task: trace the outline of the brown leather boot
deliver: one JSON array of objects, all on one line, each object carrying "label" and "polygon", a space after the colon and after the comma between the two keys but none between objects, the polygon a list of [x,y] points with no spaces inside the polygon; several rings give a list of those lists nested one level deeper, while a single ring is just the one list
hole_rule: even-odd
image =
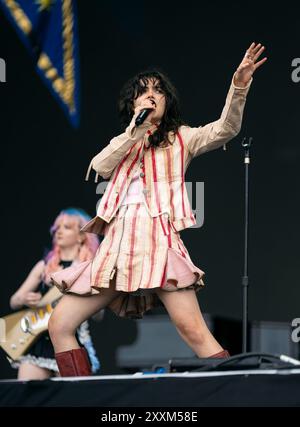
[{"label": "brown leather boot", "polygon": [[67,351],[56,353],[55,356],[59,370],[61,377],[78,376],[91,376],[91,368],[87,353],[85,348],[80,348],[78,349],[74,349]]},{"label": "brown leather boot", "polygon": [[222,350],[224,351],[221,351],[213,355],[209,356],[211,358],[229,358],[230,356],[229,352],[226,350]]}]

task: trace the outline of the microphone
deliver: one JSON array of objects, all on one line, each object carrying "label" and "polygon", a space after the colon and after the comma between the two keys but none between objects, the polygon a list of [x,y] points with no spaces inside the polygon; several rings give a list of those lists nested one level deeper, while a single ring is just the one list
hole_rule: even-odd
[{"label": "microphone", "polygon": [[[148,108],[141,110],[137,117],[135,121],[135,125],[138,126],[142,124],[150,113],[154,110],[150,108]],[[155,102],[154,100],[150,100],[154,106],[155,108],[156,106]]]},{"label": "microphone", "polygon": [[148,109],[144,109],[140,112],[135,121],[135,125],[138,126],[142,124],[153,109],[147,108]]}]

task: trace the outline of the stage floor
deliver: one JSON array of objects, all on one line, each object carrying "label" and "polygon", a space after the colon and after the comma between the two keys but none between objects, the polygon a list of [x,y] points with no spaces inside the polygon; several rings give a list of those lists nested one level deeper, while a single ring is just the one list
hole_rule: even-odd
[{"label": "stage floor", "polygon": [[7,407],[138,407],[226,407],[253,406],[257,407],[300,406],[300,369],[292,369],[266,369],[236,370],[220,372],[188,372],[157,374],[146,374],[139,372],[132,375],[110,375],[86,377],[57,378],[41,381],[0,380],[0,407]]}]

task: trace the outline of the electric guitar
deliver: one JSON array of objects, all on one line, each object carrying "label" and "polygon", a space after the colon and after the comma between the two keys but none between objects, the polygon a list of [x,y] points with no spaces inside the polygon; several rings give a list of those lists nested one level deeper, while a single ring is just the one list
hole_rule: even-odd
[{"label": "electric guitar", "polygon": [[42,333],[48,329],[48,322],[54,308],[58,301],[62,297],[62,293],[54,285],[42,298],[37,305],[33,308],[24,309],[15,313],[6,316],[0,319],[0,346],[7,354],[11,359],[15,360],[24,354],[39,336]]}]

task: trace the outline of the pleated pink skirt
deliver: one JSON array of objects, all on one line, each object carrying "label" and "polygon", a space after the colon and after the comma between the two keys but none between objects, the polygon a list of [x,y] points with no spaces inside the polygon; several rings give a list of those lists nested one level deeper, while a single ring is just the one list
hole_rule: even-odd
[{"label": "pleated pink skirt", "polygon": [[[90,295],[101,293],[101,288],[109,288],[113,283],[116,290],[121,292],[108,307],[118,316],[129,318],[142,318],[144,312],[162,304],[154,290],[158,288],[167,291],[179,291],[189,289],[200,290],[204,285],[202,278],[205,274],[202,270],[194,265],[182,240],[179,232],[173,231],[168,220],[168,214],[163,214],[159,217],[151,217],[143,203],[131,203],[133,204],[122,205],[111,222],[105,225],[104,237],[93,259],[68,268],[53,274],[52,279],[54,284],[64,293],[70,293],[82,295]],[[169,234],[165,234],[163,230],[168,230]]]}]

